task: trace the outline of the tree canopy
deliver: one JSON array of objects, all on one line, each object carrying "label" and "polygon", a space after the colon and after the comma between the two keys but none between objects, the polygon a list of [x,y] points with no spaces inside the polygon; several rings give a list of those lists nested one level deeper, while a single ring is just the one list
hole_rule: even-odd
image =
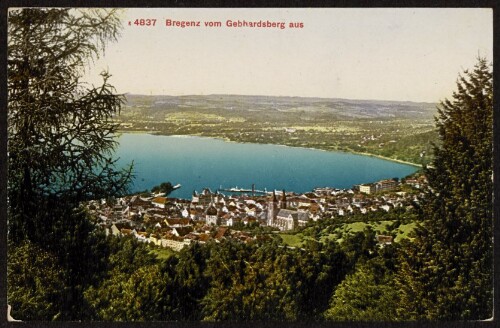
[{"label": "tree canopy", "polygon": [[[96,230],[87,213],[80,205],[82,201],[120,195],[126,191],[130,181],[132,168],[118,169],[113,154],[117,126],[111,118],[119,112],[124,99],[109,82],[110,74],[102,72],[102,84],[96,86],[86,84],[82,80],[87,64],[99,56],[107,42],[116,40],[120,30],[120,21],[116,10],[92,9],[55,9],[21,8],[8,11],[7,83],[8,93],[8,238],[13,248],[22,253],[39,246],[53,258],[47,272],[61,270],[64,287],[59,289],[59,319],[79,319],[84,315],[83,290],[101,275],[108,250],[102,234]],[[21,280],[8,276],[12,283],[8,285],[9,301],[15,304],[13,311],[18,311],[20,291],[27,286],[18,284]],[[47,282],[46,287],[60,282],[60,276],[51,273],[46,278],[54,277],[53,283]],[[16,246],[27,242],[36,245],[30,248]],[[9,271],[9,275],[15,276],[18,271]],[[44,296],[42,289],[35,290]]]},{"label": "tree canopy", "polygon": [[434,162],[424,170],[429,182],[430,189],[422,201],[422,217],[425,221],[416,232],[414,241],[407,244],[401,257],[401,268],[398,281],[402,292],[402,299],[400,313],[409,319],[454,319],[469,320],[486,319],[492,317],[493,265],[492,203],[493,185],[492,155],[493,111],[492,71],[486,60],[481,58],[473,70],[467,70],[458,78],[457,89],[451,100],[446,99],[441,104],[436,121],[441,143],[434,147]]},{"label": "tree canopy", "polygon": [[111,120],[119,111],[124,100],[109,83],[110,74],[102,72],[103,82],[98,87],[90,86],[80,81],[86,66],[92,58],[97,58],[107,41],[115,40],[118,35],[120,23],[115,10],[33,9],[10,9],[8,17],[8,126],[9,172],[8,189],[10,204],[9,229],[10,237],[18,240],[24,237],[32,238],[38,220],[44,220],[36,213],[47,216],[44,210],[40,211],[44,204],[50,202],[52,208],[66,204],[74,207],[82,200],[99,198],[109,195],[122,193],[128,186],[131,171],[122,171],[115,168],[112,153],[115,145],[114,136],[117,126]]},{"label": "tree canopy", "polygon": [[159,185],[155,186],[151,189],[151,192],[156,193],[165,193],[166,197],[167,196],[174,190],[174,186],[169,182],[164,182]]}]

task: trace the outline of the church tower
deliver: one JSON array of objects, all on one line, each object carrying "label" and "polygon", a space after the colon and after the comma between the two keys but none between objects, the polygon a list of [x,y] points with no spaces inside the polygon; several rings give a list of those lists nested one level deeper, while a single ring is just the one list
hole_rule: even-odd
[{"label": "church tower", "polygon": [[287,202],[285,190],[283,190],[282,195],[281,203],[280,204],[280,208],[283,209],[287,209]]},{"label": "church tower", "polygon": [[278,210],[279,212],[278,202],[275,191],[273,191],[273,196],[271,200],[268,204],[267,219],[267,225],[269,226],[273,226],[277,216]]},{"label": "church tower", "polygon": [[209,225],[219,225],[220,223],[220,221],[218,217],[218,211],[213,202],[213,200],[212,200],[207,210],[206,211],[206,224]]}]

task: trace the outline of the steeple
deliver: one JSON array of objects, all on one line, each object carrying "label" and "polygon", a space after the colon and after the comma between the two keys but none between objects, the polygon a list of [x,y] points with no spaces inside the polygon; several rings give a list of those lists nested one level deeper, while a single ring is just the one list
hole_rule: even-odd
[{"label": "steeple", "polygon": [[213,203],[211,203],[206,212],[206,215],[209,216],[216,216],[218,215],[218,211],[216,207],[215,207]]},{"label": "steeple", "polygon": [[215,225],[217,225],[219,224],[218,215],[218,211],[213,202],[213,198],[212,198],[209,206],[206,211],[206,222],[209,226],[211,224]]},{"label": "steeple", "polygon": [[267,220],[267,225],[272,227],[276,219],[279,208],[278,207],[278,202],[275,191],[273,191],[273,195],[272,200],[268,203]]},{"label": "steeple", "polygon": [[282,198],[280,206],[281,209],[286,209],[287,207],[287,202],[285,190],[283,188],[282,197]]}]

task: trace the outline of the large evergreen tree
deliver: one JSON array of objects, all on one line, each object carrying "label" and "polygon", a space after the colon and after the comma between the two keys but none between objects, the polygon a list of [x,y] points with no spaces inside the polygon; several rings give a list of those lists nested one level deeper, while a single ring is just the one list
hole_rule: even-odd
[{"label": "large evergreen tree", "polygon": [[40,238],[40,230],[45,227],[50,213],[66,204],[71,208],[77,206],[82,200],[99,198],[123,192],[129,181],[128,174],[116,170],[111,155],[115,142],[113,138],[117,127],[111,119],[121,108],[123,97],[114,93],[114,89],[108,82],[109,74],[103,73],[103,84],[96,87],[85,84],[81,80],[86,64],[93,58],[97,57],[107,41],[116,39],[120,25],[115,11],[54,9],[18,9],[9,11],[8,72],[8,128],[9,170],[8,189],[10,205],[9,218],[9,237],[13,240]]},{"label": "large evergreen tree", "polygon": [[436,122],[441,140],[434,150],[435,160],[425,171],[430,187],[422,206],[423,223],[416,231],[414,241],[405,245],[401,258],[401,265],[398,280],[402,293],[402,300],[399,312],[402,317],[408,319],[468,320],[491,318],[492,314],[493,266],[492,246],[492,190],[493,186],[492,161],[492,114],[493,110],[492,71],[485,59],[479,59],[474,69],[459,76],[457,87],[452,99],[443,101],[438,111]]},{"label": "large evergreen tree", "polygon": [[[97,58],[107,42],[115,40],[120,29],[120,21],[115,10],[87,9],[47,9],[26,8],[8,10],[8,47],[7,51],[8,69],[8,195],[9,199],[8,222],[8,237],[12,247],[25,241],[34,243],[56,256],[64,273],[65,286],[61,291],[63,301],[60,319],[81,319],[83,288],[95,280],[105,254],[104,237],[97,232],[80,205],[81,201],[119,195],[125,191],[130,180],[130,170],[120,170],[115,167],[112,152],[115,145],[114,136],[117,126],[111,119],[120,110],[123,99],[108,82],[109,74],[103,72],[103,83],[97,86],[85,84],[82,80],[86,65],[93,59]],[[9,298],[13,298],[19,286],[10,284],[9,289]]]}]

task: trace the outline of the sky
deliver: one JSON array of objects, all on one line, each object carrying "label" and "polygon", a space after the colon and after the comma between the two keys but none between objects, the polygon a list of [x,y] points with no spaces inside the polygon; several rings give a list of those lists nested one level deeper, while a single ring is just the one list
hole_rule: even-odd
[{"label": "sky", "polygon": [[[453,9],[449,8],[401,9],[364,8],[352,9],[340,8],[262,9],[127,9],[122,11],[123,29],[117,42],[108,44],[104,54],[87,69],[86,81],[98,84],[99,71],[108,70],[112,76],[110,83],[114,85],[119,93],[154,95],[194,95],[227,94],[289,96],[428,102],[437,102],[451,96],[459,73],[474,66],[478,56],[486,57],[491,62],[493,58],[493,18],[491,9],[471,8]],[[253,22],[285,22],[285,29],[269,27],[227,27],[227,20]],[[168,19],[175,21],[200,21],[200,27],[182,27],[165,26]],[[140,19],[156,19],[155,26],[136,26],[134,21]],[[221,27],[205,27],[204,22],[221,21]],[[303,23],[303,28],[290,28],[289,23]]]}]

